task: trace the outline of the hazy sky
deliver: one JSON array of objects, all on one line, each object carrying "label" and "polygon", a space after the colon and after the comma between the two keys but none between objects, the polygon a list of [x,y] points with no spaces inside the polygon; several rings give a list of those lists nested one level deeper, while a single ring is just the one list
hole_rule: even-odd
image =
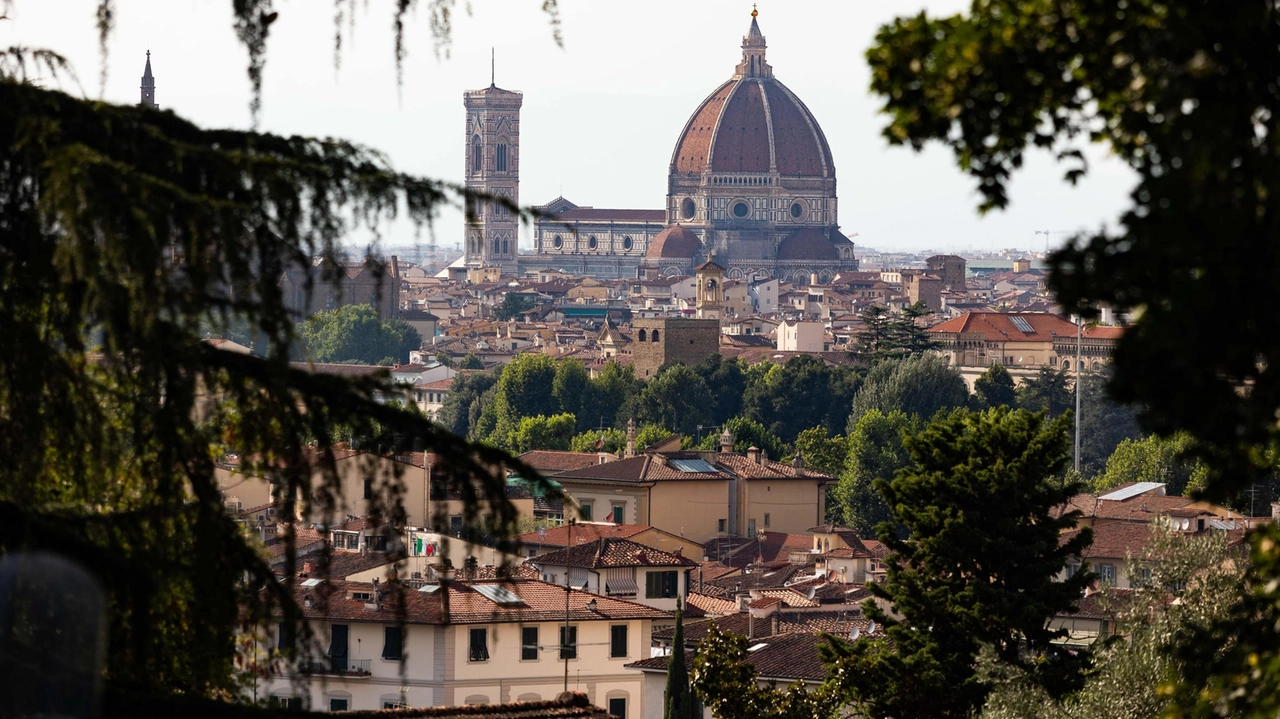
[{"label": "hazy sky", "polygon": [[[354,36],[345,38],[340,70],[333,69],[333,0],[276,0],[279,16],[269,39],[260,129],[278,133],[344,137],[385,152],[399,170],[460,181],[463,169],[463,91],[488,86],[491,47],[497,51],[497,85],[524,92],[520,202],[539,205],[561,194],[581,205],[657,209],[663,207],[668,167],[676,139],[696,105],[733,73],[752,4],[735,0],[560,0],[564,48],[557,47],[538,0],[471,0],[470,16],[459,2],[449,57],[435,57],[425,12],[409,21],[403,90],[397,94],[391,27],[392,0],[358,0]],[[864,53],[879,26],[900,14],[958,12],[969,4],[958,0],[763,0],[759,20],[775,75],[804,101],[822,125],[833,151],[837,170],[841,227],[857,244],[884,249],[980,250],[1009,247],[1041,249],[1045,241],[1035,230],[1071,231],[1112,224],[1127,201],[1135,176],[1096,148],[1090,175],[1075,189],[1061,182],[1062,171],[1047,154],[1035,155],[1012,185],[1012,208],[980,219],[972,183],[955,168],[949,151],[936,146],[920,154],[887,146],[878,134],[885,123],[871,94]],[[117,0],[116,29],[110,40],[106,100],[136,104],[146,49],[151,49],[158,104],[204,126],[248,128],[247,56],[231,31],[231,0]],[[92,0],[15,0],[10,22],[0,22],[0,47],[17,44],[53,48],[71,59],[88,94],[97,97],[100,66]],[[435,229],[440,244],[456,244],[461,234],[461,214],[446,212]],[[387,240],[413,242],[410,230],[396,226]]]}]

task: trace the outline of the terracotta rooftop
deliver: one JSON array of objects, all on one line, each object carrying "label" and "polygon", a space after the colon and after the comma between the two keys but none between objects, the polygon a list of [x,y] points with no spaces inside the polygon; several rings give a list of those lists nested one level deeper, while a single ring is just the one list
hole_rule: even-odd
[{"label": "terracotta rooftop", "polygon": [[622,538],[601,538],[595,541],[557,550],[540,555],[532,560],[543,566],[567,566],[592,568],[660,566],[692,567],[698,564],[686,557],[650,547]]},{"label": "terracotta rooftop", "polygon": [[560,473],[555,478],[560,481],[575,480],[591,480],[640,483],[654,481],[704,481],[708,480],[725,481],[731,478],[722,470],[714,469],[710,472],[702,471],[683,471],[670,464],[663,455],[646,454],[634,457]]},{"label": "terracotta rooftop", "polygon": [[[1127,522],[1110,522],[1093,527],[1093,543],[1084,552],[1083,559],[1110,559],[1123,560],[1131,556],[1139,556],[1152,536],[1153,527],[1150,523]],[[1064,543],[1075,537],[1081,530],[1073,530],[1063,534],[1060,540]]]},{"label": "terracotta rooftop", "polygon": [[[929,331],[934,334],[978,333],[988,342],[1051,342],[1057,337],[1076,336],[1076,325],[1064,318],[1046,313],[974,311],[933,326]],[[1024,321],[1032,331],[1028,332],[1017,325]]]},{"label": "terracotta rooftop", "polygon": [[646,257],[653,258],[693,258],[701,249],[701,242],[693,232],[680,225],[670,225],[659,233],[650,243],[646,252]]},{"label": "terracotta rooftop", "polygon": [[[422,591],[397,583],[382,584],[383,599],[375,609],[367,608],[365,599],[348,599],[349,592],[374,592],[374,585],[326,579],[313,586],[294,585],[294,592],[307,619],[395,623],[402,618],[408,624],[454,624],[565,621],[566,588],[535,580],[515,579],[469,582],[449,582],[430,591]],[[573,589],[569,595],[569,621],[587,621],[670,618],[670,614],[641,604]],[[494,587],[514,597],[510,603],[499,603],[480,590],[485,587]],[[587,607],[592,600],[597,604],[594,609]]]},{"label": "terracotta rooftop", "polygon": [[807,227],[796,231],[783,240],[778,247],[777,254],[777,260],[835,260],[839,258],[837,250],[822,229],[811,227]]},{"label": "terracotta rooftop", "polygon": [[534,450],[520,454],[517,458],[548,476],[564,472],[593,466],[601,463],[599,455],[593,452],[591,453],[549,450]]}]

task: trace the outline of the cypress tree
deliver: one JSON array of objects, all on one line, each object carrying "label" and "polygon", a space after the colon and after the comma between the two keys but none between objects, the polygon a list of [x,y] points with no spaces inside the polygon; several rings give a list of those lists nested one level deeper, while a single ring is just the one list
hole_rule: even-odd
[{"label": "cypress tree", "polygon": [[697,716],[695,700],[691,687],[685,660],[685,651],[683,633],[682,608],[678,603],[676,613],[676,621],[671,652],[669,656],[666,690],[666,705],[664,711],[664,719],[692,719]]}]

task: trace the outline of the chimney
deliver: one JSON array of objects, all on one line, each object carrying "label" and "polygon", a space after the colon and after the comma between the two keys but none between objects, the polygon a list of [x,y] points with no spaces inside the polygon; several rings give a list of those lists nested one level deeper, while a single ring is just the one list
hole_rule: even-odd
[{"label": "chimney", "polygon": [[761,451],[758,447],[752,446],[747,449],[747,457],[750,462],[760,464],[761,460]]},{"label": "chimney", "polygon": [[796,469],[803,469],[804,465],[803,460],[801,455],[798,451],[793,459],[792,463],[792,467]]},{"label": "chimney", "polygon": [[626,444],[625,457],[636,457],[636,430],[634,418],[630,418],[627,423],[626,434]]},{"label": "chimney", "polygon": [[313,566],[310,561],[304,561],[302,567],[302,576],[309,576],[312,572]]},{"label": "chimney", "polygon": [[731,432],[727,429],[725,429],[720,436],[720,449],[721,453],[732,453],[733,451],[734,438]]},{"label": "chimney", "polygon": [[755,639],[755,616],[754,612],[748,611],[748,639]]}]

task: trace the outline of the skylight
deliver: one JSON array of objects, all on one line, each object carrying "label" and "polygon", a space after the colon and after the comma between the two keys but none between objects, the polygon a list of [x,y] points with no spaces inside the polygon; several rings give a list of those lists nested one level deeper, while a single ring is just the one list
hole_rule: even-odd
[{"label": "skylight", "polygon": [[748,652],[754,652],[764,648],[769,645],[766,643],[758,643],[748,648]]},{"label": "skylight", "polygon": [[715,473],[715,468],[703,459],[671,459],[670,463],[676,470],[686,473]]},{"label": "skylight", "polygon": [[1157,489],[1163,486],[1163,483],[1151,482],[1138,482],[1127,487],[1110,492],[1099,497],[1099,499],[1113,501],[1122,501]]},{"label": "skylight", "polygon": [[524,602],[518,595],[504,587],[496,585],[477,585],[473,587],[476,592],[493,602],[500,605],[510,605],[523,604]]},{"label": "skylight", "polygon": [[319,585],[324,580],[317,578],[309,578],[301,583],[301,586],[306,587],[314,587]]},{"label": "skylight", "polygon": [[1025,317],[1018,315],[1011,315],[1010,319],[1017,329],[1028,334],[1036,334],[1034,329]]}]

